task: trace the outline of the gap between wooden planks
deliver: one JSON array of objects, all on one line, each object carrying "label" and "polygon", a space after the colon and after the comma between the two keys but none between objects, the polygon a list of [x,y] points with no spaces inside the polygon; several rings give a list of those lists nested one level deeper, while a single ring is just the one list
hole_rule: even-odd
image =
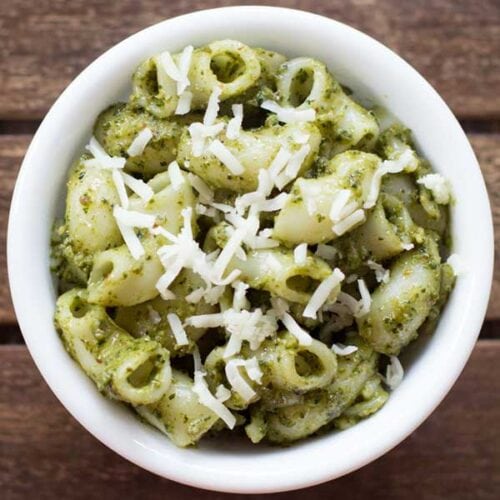
[{"label": "gap between wooden planks", "polygon": [[[9,207],[17,172],[31,137],[27,135],[0,135],[0,273],[0,324],[15,323],[15,315],[11,304],[7,281],[6,266],[6,247],[5,243]],[[490,197],[495,226],[495,239],[496,243],[495,256],[496,265],[491,298],[487,315],[487,319],[500,319],[500,134],[477,134],[471,133],[469,137],[478,157],[486,182]],[[50,165],[46,165],[48,175],[50,176]]]},{"label": "gap between wooden planks", "polygon": [[[217,494],[198,490],[156,477],[127,462],[98,442],[73,419],[56,399],[38,373],[24,346],[0,346],[0,374],[4,383],[0,385],[0,485],[3,498],[10,500],[25,500],[35,491],[37,500],[60,498],[71,500],[100,497],[108,499],[201,499],[248,499],[242,495]],[[406,498],[439,499],[443,498],[484,500],[497,499],[500,487],[500,394],[495,385],[500,378],[500,340],[484,341],[478,343],[463,373],[449,395],[424,424],[399,446],[375,462],[343,478],[305,490],[275,495],[271,499],[336,498],[387,500]]]},{"label": "gap between wooden planks", "polygon": [[[55,98],[79,72],[100,54],[129,35],[161,20],[196,10],[245,3],[250,4],[271,3],[267,1],[215,0],[184,0],[180,2],[166,2],[162,0],[125,0],[118,2],[104,2],[100,0],[55,0],[49,1],[12,0],[0,2],[0,48],[4,64],[0,73],[0,119],[41,119]],[[417,0],[405,2],[398,0],[274,0],[273,5],[311,11],[346,23],[371,35],[394,50],[406,59],[432,83],[460,118],[500,118],[500,93],[493,90],[500,88],[500,2],[496,0]]]}]

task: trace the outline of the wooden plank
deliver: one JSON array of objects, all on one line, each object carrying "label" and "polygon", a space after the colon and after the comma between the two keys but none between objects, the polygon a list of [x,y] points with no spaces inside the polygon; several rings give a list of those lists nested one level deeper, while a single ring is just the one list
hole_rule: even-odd
[{"label": "wooden plank", "polygon": [[15,323],[15,316],[10,297],[7,274],[6,243],[6,235],[9,209],[16,177],[23,157],[31,139],[29,135],[16,136],[0,135],[0,323]]},{"label": "wooden plank", "polygon": [[[0,482],[3,498],[10,500],[30,498],[35,490],[37,500],[61,498],[68,500],[94,498],[96,494],[110,500],[121,498],[144,498],[145,491],[149,500],[171,498],[178,500],[196,498],[245,499],[243,495],[216,494],[195,489],[153,476],[119,457],[91,437],[63,408],[42,380],[23,346],[2,346],[0,350],[0,373],[5,383],[0,386]],[[500,341],[480,341],[477,346],[463,374],[450,394],[431,417],[403,443],[383,457],[362,469],[336,481],[298,492],[279,494],[271,498],[290,500],[301,499],[308,494],[310,498],[389,499],[412,498],[495,499],[500,495],[500,393],[491,383],[500,379]],[[256,498],[269,498],[262,494]]]},{"label": "wooden plank", "polygon": [[[0,119],[30,119],[42,117],[60,92],[86,65],[111,46],[131,34],[160,20],[196,10],[224,5],[264,3],[268,2],[232,0],[217,2],[209,0],[185,0],[181,2],[167,2],[160,0],[105,2],[98,0],[48,1],[12,0],[0,3],[0,44],[3,60],[7,61],[0,74]],[[417,0],[410,2],[395,0],[375,0],[332,2],[328,0],[277,0],[272,4],[312,11],[347,23],[373,36],[399,53],[431,81],[460,117],[500,117],[500,94],[491,90],[500,87],[500,3],[496,0],[473,2],[466,0]]]},{"label": "wooden plank", "polygon": [[[11,323],[15,322],[15,317],[11,304],[7,282],[5,248],[5,236],[7,225],[9,207],[16,176],[23,156],[31,138],[27,135],[0,135],[0,272],[0,324]],[[487,318],[492,319],[500,319],[500,134],[468,134],[480,162],[483,173],[485,177],[490,196],[494,219],[496,248],[495,252],[496,266],[491,298]]]}]

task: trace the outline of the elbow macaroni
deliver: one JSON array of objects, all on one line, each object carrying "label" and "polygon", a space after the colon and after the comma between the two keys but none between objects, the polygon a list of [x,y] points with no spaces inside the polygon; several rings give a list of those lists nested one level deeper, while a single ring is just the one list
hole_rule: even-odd
[{"label": "elbow macaroni", "polygon": [[252,442],[290,443],[330,428],[345,429],[381,409],[403,373],[391,378],[398,356],[419,334],[432,332],[456,280],[446,260],[449,249],[449,197],[445,181],[433,172],[428,162],[417,154],[410,131],[398,123],[381,130],[375,115],[355,100],[322,62],[309,57],[292,58],[231,39],[173,53],[163,52],[148,58],[134,71],[130,99],[107,107],[95,120],[94,139],[69,172],[64,220],[55,225],[52,243],[54,266],[61,292],[56,304],[55,325],[68,352],[104,395],[128,405],[143,419],[180,447],[195,445],[203,436],[241,425]]}]

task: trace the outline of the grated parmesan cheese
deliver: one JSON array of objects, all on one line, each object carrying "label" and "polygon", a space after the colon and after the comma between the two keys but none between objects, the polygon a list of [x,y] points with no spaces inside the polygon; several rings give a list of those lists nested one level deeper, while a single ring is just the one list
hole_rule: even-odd
[{"label": "grated parmesan cheese", "polygon": [[206,139],[216,137],[223,130],[225,125],[223,122],[208,126],[198,122],[194,122],[188,127],[188,131],[190,135],[192,143],[192,153],[194,157],[198,157],[202,155],[205,149]]},{"label": "grated parmesan cheese", "polygon": [[226,135],[228,139],[235,139],[239,137],[242,123],[243,119],[243,104],[233,104],[232,107],[233,117],[228,123],[226,130]]},{"label": "grated parmesan cheese", "polygon": [[159,324],[161,321],[161,317],[157,310],[155,310],[149,303],[148,306],[147,305],[149,320],[154,324]]},{"label": "grated parmesan cheese", "polygon": [[211,393],[206,382],[204,373],[199,371],[194,371],[194,380],[193,391],[198,397],[199,403],[208,408],[222,420],[223,420],[230,429],[233,429],[236,423],[236,418],[224,404]]},{"label": "grated parmesan cheese", "polygon": [[306,122],[315,120],[316,116],[316,112],[313,108],[299,110],[291,107],[282,107],[277,103],[270,100],[266,100],[261,104],[261,108],[271,112],[275,113],[279,121],[283,123],[289,123]]},{"label": "grated parmesan cheese", "polygon": [[200,287],[195,290],[186,296],[185,298],[187,302],[195,304],[200,302],[200,301],[203,297],[205,291],[204,289]]},{"label": "grated parmesan cheese", "polygon": [[317,317],[317,312],[327,300],[332,291],[344,280],[345,276],[338,268],[335,268],[330,276],[324,279],[316,289],[312,295],[303,313],[303,316],[314,319]]},{"label": "grated parmesan cheese", "polygon": [[119,198],[121,207],[128,210],[129,205],[129,201],[124,180],[123,176],[121,171],[117,169],[112,169],[112,179],[116,188]]},{"label": "grated parmesan cheese", "polygon": [[250,306],[250,304],[246,297],[246,292],[250,286],[242,281],[236,281],[231,285],[234,289],[233,302],[232,308],[236,311],[240,311],[244,309],[248,309]]},{"label": "grated parmesan cheese", "polygon": [[302,243],[297,246],[294,250],[294,260],[297,265],[301,265],[305,264],[307,257],[307,243]]},{"label": "grated parmesan cheese", "polygon": [[184,115],[190,112],[193,95],[191,91],[185,90],[180,96],[175,110],[175,115]]},{"label": "grated parmesan cheese", "polygon": [[430,190],[435,201],[439,204],[445,205],[450,202],[450,191],[449,186],[447,181],[444,177],[437,173],[433,173],[425,175],[417,180],[417,183],[422,185],[426,188]]},{"label": "grated parmesan cheese", "polygon": [[223,384],[219,384],[216,390],[215,396],[217,400],[223,403],[229,399],[230,399],[231,395],[231,391],[224,386]]},{"label": "grated parmesan cheese", "polygon": [[284,192],[271,199],[261,201],[259,204],[259,211],[264,212],[271,212],[281,210],[285,205],[290,195]]},{"label": "grated parmesan cheese", "polygon": [[[192,56],[194,48],[192,45],[187,45],[183,50],[180,57],[178,67],[179,79],[177,82],[177,95],[182,96],[186,93],[186,89],[189,87],[190,83],[188,76],[189,71],[191,63]],[[176,114],[182,114],[181,112]]]},{"label": "grated parmesan cheese", "polygon": [[291,152],[282,146],[276,155],[273,159],[269,167],[268,172],[270,178],[273,184],[277,185],[276,184],[278,177],[286,167],[289,161],[292,156]]},{"label": "grated parmesan cheese", "polygon": [[189,345],[189,340],[187,336],[186,332],[178,315],[174,313],[168,313],[167,316],[167,320],[171,330],[175,338],[176,344],[180,346]]},{"label": "grated parmesan cheese", "polygon": [[246,361],[242,359],[231,359],[226,363],[225,372],[227,379],[231,386],[240,397],[246,402],[251,401],[256,395],[256,393],[240,372],[240,368],[246,368]]},{"label": "grated parmesan cheese", "polygon": [[406,148],[399,156],[396,160],[384,160],[382,163],[373,174],[370,185],[369,193],[363,207],[366,209],[372,208],[376,204],[379,194],[381,185],[382,177],[387,174],[396,174],[402,172],[403,170],[412,171],[418,166],[418,162],[415,157],[414,153],[410,148]]},{"label": "grated parmesan cheese", "polygon": [[305,144],[295,153],[291,156],[285,168],[280,174],[276,176],[275,183],[276,187],[281,190],[285,185],[294,180],[297,176],[300,170],[305,159],[310,151],[310,144]]},{"label": "grated parmesan cheese", "polygon": [[93,135],[86,147],[86,149],[93,155],[94,159],[85,160],[84,164],[87,166],[93,166],[106,169],[120,169],[124,168],[126,162],[126,158],[116,157],[112,157],[109,155],[107,153],[94,136]]},{"label": "grated parmesan cheese", "polygon": [[236,311],[232,309],[225,310],[223,314],[223,324],[230,336],[224,354],[225,359],[232,357],[240,352],[243,341],[248,341],[251,350],[256,350],[266,338],[275,334],[278,328],[276,317],[272,314],[264,314],[259,307],[253,311]]},{"label": "grated parmesan cheese", "polygon": [[155,218],[154,216],[133,211],[129,211],[119,206],[113,206],[113,214],[115,218],[121,234],[132,256],[135,260],[139,259],[145,252],[143,247],[133,228],[135,227],[144,228],[152,228],[155,222]]},{"label": "grated parmesan cheese", "polygon": [[157,63],[166,74],[173,80],[177,82],[181,80],[181,76],[178,68],[171,55],[169,51],[165,51],[157,56]]},{"label": "grated parmesan cheese", "polygon": [[[343,217],[343,211],[352,195],[352,192],[348,189],[340,189],[335,192],[332,199],[332,202],[329,214],[330,220],[335,223],[340,221]],[[344,216],[344,217],[351,214],[349,213]]]},{"label": "grated parmesan cheese", "polygon": [[375,275],[377,282],[381,283],[386,283],[389,281],[390,277],[390,270],[386,269],[380,264],[372,260],[367,260],[366,264],[367,264],[368,268],[375,272]]},{"label": "grated parmesan cheese", "polygon": [[337,236],[341,236],[352,229],[356,226],[365,221],[366,217],[363,209],[358,209],[348,216],[343,219],[339,222],[333,225],[332,230]]},{"label": "grated parmesan cheese", "polygon": [[123,179],[125,185],[128,187],[136,194],[145,202],[147,202],[153,197],[154,193],[153,189],[147,184],[143,181],[132,176],[124,172],[120,172]]},{"label": "grated parmesan cheese", "polygon": [[171,184],[174,191],[178,191],[184,183],[185,179],[183,175],[177,162],[173,160],[168,166],[168,173]]},{"label": "grated parmesan cheese", "polygon": [[151,130],[147,127],[139,132],[132,142],[127,150],[127,154],[131,157],[135,157],[141,155],[144,151],[145,148],[152,138],[153,134]]},{"label": "grated parmesan cheese", "polygon": [[153,228],[155,221],[155,216],[153,215],[141,213],[136,211],[126,210],[116,205],[113,209],[113,214],[118,222],[122,224],[130,227],[147,228]]},{"label": "grated parmesan cheese", "polygon": [[211,204],[211,206],[216,205],[211,203],[214,198],[214,193],[212,189],[198,176],[192,173],[188,173],[187,177],[192,187],[198,192],[201,202],[204,203]]},{"label": "grated parmesan cheese", "polygon": [[404,376],[404,370],[400,361],[397,356],[390,356],[390,362],[387,367],[386,371],[386,375],[384,380],[388,387],[392,390],[396,389],[402,381]]},{"label": "grated parmesan cheese", "polygon": [[342,356],[347,356],[357,351],[359,347],[352,345],[346,345],[339,343],[335,343],[331,346],[331,350],[337,355]]},{"label": "grated parmesan cheese", "polygon": [[216,85],[213,89],[208,101],[207,107],[205,113],[203,120],[203,125],[210,126],[214,124],[218,114],[219,110],[219,101],[220,95],[222,91],[220,87]]},{"label": "grated parmesan cheese", "polygon": [[207,289],[204,294],[205,301],[209,304],[212,305],[216,305],[219,301],[225,290],[225,285],[217,285]]},{"label": "grated parmesan cheese", "polygon": [[355,315],[356,317],[360,317],[364,316],[370,312],[371,306],[371,297],[368,289],[364,280],[360,278],[357,282],[361,298],[359,302],[359,306],[358,310]]},{"label": "grated parmesan cheese", "polygon": [[288,312],[284,312],[280,318],[288,332],[292,334],[297,340],[299,344],[304,346],[311,345],[313,339],[296,321]]},{"label": "grated parmesan cheese", "polygon": [[227,169],[234,175],[239,175],[244,172],[244,168],[240,162],[222,142],[216,139],[209,144],[208,151],[212,153],[218,160],[222,162]]}]

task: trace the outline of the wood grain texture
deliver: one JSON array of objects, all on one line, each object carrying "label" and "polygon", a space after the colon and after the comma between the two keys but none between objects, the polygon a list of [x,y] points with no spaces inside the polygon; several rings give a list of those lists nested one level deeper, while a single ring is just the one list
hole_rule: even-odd
[{"label": "wood grain texture", "polygon": [[[0,488],[4,500],[19,500],[29,498],[40,500],[62,498],[70,500],[95,498],[118,499],[213,499],[243,499],[249,497],[205,492],[158,478],[130,464],[106,448],[87,433],[63,408],[40,377],[25,348],[20,346],[2,346],[0,350],[0,373],[4,382],[0,387]],[[278,494],[271,498],[289,500],[308,498],[390,499],[415,498],[430,500],[444,498],[486,500],[499,498],[500,489],[500,394],[498,383],[500,376],[500,341],[480,341],[464,372],[450,394],[430,418],[402,444],[377,461],[350,475],[329,483],[297,492]],[[253,498],[270,498],[265,494]]]},{"label": "wood grain texture", "polygon": [[[91,61],[108,48],[129,35],[160,20],[196,10],[227,5],[270,3],[253,0],[183,0],[172,2],[157,0],[106,2],[98,0],[9,0],[0,2],[0,59],[5,62],[0,73],[0,119],[32,119],[42,117],[60,92]],[[273,5],[309,10],[347,23],[373,36],[399,53],[427,77],[461,118],[500,118],[500,93],[493,91],[500,87],[500,2],[496,0],[416,0],[409,2],[394,0],[274,0]]]},{"label": "wood grain texture", "polygon": [[[16,322],[10,299],[7,282],[5,249],[5,236],[7,225],[9,207],[16,175],[26,149],[32,137],[25,135],[0,135],[0,324]],[[490,197],[494,219],[496,248],[495,255],[496,266],[491,298],[487,316],[490,319],[500,319],[500,134],[468,134],[478,157],[487,185]]]}]

